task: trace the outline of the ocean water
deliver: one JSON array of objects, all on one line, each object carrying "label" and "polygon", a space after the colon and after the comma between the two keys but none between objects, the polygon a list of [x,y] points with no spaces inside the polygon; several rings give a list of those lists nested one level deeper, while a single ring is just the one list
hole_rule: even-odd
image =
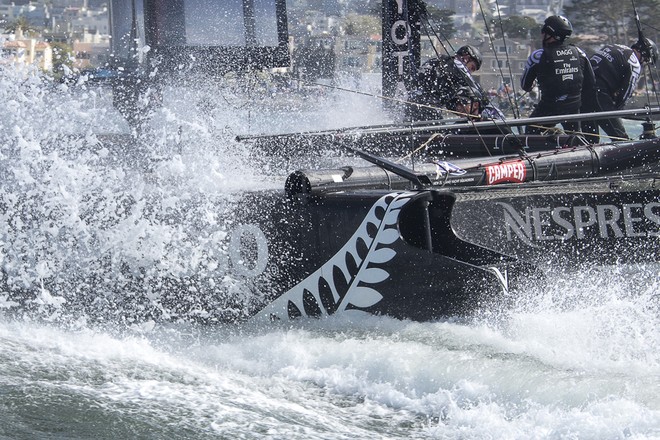
[{"label": "ocean water", "polygon": [[[158,319],[131,304],[131,299],[152,300],[160,294],[158,285],[144,292],[126,282],[125,271],[142,270],[178,277],[218,271],[218,246],[231,226],[231,207],[243,191],[279,188],[285,175],[300,165],[293,159],[272,162],[234,140],[235,135],[292,131],[303,125],[310,129],[380,123],[387,119],[374,99],[326,90],[287,103],[258,78],[228,87],[213,81],[196,80],[165,89],[162,103],[129,149],[98,148],[100,138],[129,136],[132,130],[112,106],[109,90],[83,83],[73,86],[50,83],[34,71],[0,67],[0,102],[5,110],[0,126],[0,263],[3,269],[0,306],[0,438],[13,439],[188,439],[355,439],[437,438],[443,439],[660,439],[660,279],[657,266],[613,267],[575,274],[551,273],[542,289],[531,287],[505,309],[482,310],[470,319],[418,323],[374,316],[357,322],[343,316],[268,326],[203,324],[193,319]],[[25,304],[17,304],[8,292],[21,286],[37,293]],[[80,308],[74,299],[101,301],[93,308]],[[314,158],[322,164],[356,159],[331,157]],[[224,276],[223,288],[237,281]],[[101,283],[88,282],[96,275],[104,277]],[[101,254],[107,265],[97,266]],[[92,285],[109,289],[90,291]]]}]

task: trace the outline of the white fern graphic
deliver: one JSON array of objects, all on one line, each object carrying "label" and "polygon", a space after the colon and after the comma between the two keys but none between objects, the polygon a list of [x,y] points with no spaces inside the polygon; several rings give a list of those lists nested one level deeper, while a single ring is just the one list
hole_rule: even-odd
[{"label": "white fern graphic", "polygon": [[415,193],[392,193],[380,198],[373,206],[349,241],[331,258],[320,268],[281,296],[254,317],[258,320],[289,319],[299,317],[321,316],[365,309],[378,303],[383,298],[375,286],[388,279],[390,274],[378,265],[386,263],[393,259],[397,253],[389,246],[399,239],[397,223],[401,209]]}]

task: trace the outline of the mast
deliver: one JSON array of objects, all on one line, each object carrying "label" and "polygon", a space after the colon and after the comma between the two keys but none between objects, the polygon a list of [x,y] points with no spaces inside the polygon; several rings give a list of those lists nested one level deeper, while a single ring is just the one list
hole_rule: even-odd
[{"label": "mast", "polygon": [[[408,94],[415,86],[416,72],[420,65],[420,16],[422,7],[419,0],[383,0],[382,7],[382,95],[389,98],[394,98],[404,101],[408,99]],[[390,100],[389,107],[393,106]]]}]

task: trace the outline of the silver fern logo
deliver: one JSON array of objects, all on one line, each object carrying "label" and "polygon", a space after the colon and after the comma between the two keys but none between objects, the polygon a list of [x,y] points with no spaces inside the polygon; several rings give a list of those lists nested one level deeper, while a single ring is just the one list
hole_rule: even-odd
[{"label": "silver fern logo", "polygon": [[278,298],[254,317],[259,320],[270,320],[291,319],[299,317],[318,317],[341,313],[364,313],[366,309],[382,301],[382,295],[378,290],[378,285],[388,279],[390,275],[386,270],[379,266],[392,260],[397,253],[390,246],[399,239],[397,224],[401,209],[415,193],[392,193],[381,198],[376,202],[348,242],[331,258],[312,274]]}]

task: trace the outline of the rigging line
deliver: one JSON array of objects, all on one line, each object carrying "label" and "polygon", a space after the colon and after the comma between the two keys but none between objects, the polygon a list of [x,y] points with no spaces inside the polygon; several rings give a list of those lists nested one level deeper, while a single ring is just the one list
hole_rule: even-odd
[{"label": "rigging line", "polygon": [[[475,130],[476,134],[481,140],[489,156],[493,156],[485,142],[479,132],[478,128],[474,124],[479,117],[471,114],[465,113],[460,112],[447,109],[444,110],[457,116],[466,117],[467,121],[465,122],[473,124],[473,129]],[[411,158],[421,150],[426,148],[436,137],[443,136],[443,139],[449,134],[442,132],[432,134],[429,139],[414,150],[398,159],[395,163],[400,163],[409,158]],[[411,140],[414,136],[414,133],[411,133]],[[496,128],[498,126],[495,124]]]},{"label": "rigging line", "polygon": [[[427,17],[424,17],[427,19],[424,21],[422,21],[422,25],[424,28],[426,35],[430,37],[429,33],[428,28],[430,28],[438,42],[439,42],[446,54],[448,55],[450,54],[447,48],[442,41],[438,36],[433,28],[430,23]],[[441,56],[435,44],[431,44],[437,58],[440,59]]]},{"label": "rigging line", "polygon": [[[446,54],[449,55],[454,52],[454,50],[450,41],[441,31],[439,36],[429,19],[427,14],[424,15],[425,23],[423,20],[422,24],[426,31],[428,37],[429,33],[427,29],[427,25],[431,30],[433,34],[441,45]],[[443,38],[448,44],[452,52],[449,51],[443,42]],[[437,56],[440,56],[435,47],[435,45],[433,45],[434,50]],[[442,38],[439,37],[442,36]]]},{"label": "rigging line", "polygon": [[[438,40],[442,46],[447,55],[451,56],[447,49],[438,36],[433,27],[427,16],[425,16],[426,20],[426,23],[422,22],[428,36],[429,36],[428,31],[426,26],[430,27],[434,35]],[[472,78],[467,78],[468,82],[476,86],[476,87],[481,94],[483,98],[488,99],[485,92],[476,81]],[[441,57],[435,46],[436,45],[432,45],[434,51],[438,60]],[[449,40],[443,34],[443,38],[445,38],[448,44],[452,49],[453,54],[454,50]],[[457,115],[463,115],[459,112],[453,111],[446,109],[447,112],[453,113]],[[474,118],[474,115],[466,115],[470,118]],[[462,70],[461,73],[465,73]],[[488,100],[489,104],[491,102]]]},{"label": "rigging line", "polygon": [[[482,144],[487,152],[489,156],[493,156],[493,155],[487,145],[483,137],[479,131],[478,127],[476,127],[475,122],[473,119],[468,119],[469,123],[471,123],[473,128],[477,134],[478,138],[480,139]],[[514,137],[515,140],[520,144],[520,140]],[[521,151],[523,151],[522,148]]]},{"label": "rigging line", "polygon": [[495,4],[497,9],[498,16],[498,20],[502,36],[502,40],[504,45],[510,80],[511,80],[511,86],[513,93],[513,101],[511,96],[507,96],[509,103],[513,108],[514,118],[520,118],[519,107],[519,103],[513,74],[509,54],[508,46],[505,33],[503,28],[501,12],[500,11],[499,0],[495,0]]},{"label": "rigging line", "polygon": [[[541,133],[545,134],[552,133],[563,133],[567,135],[572,135],[585,137],[591,134],[577,130],[566,130],[562,127],[556,126],[551,127],[543,125],[539,125],[529,124],[528,127],[539,128],[537,129],[545,130]],[[605,137],[609,138],[612,141],[630,141],[630,138],[626,138],[606,135]]]},{"label": "rigging line", "polygon": [[328,88],[352,93],[356,94],[395,102],[408,105],[437,110],[442,110],[446,111],[451,112],[450,110],[429,105],[417,103],[407,100],[375,94],[360,91],[327,84],[317,83],[304,83],[310,85],[320,86]]},{"label": "rigging line", "polygon": [[660,98],[658,94],[655,83],[656,79],[653,73],[653,70],[650,63],[647,63],[647,71],[650,78],[651,87],[651,91],[649,91],[649,80],[645,76],[645,88],[647,99],[647,103],[648,107],[651,107],[651,95],[655,96],[656,103],[660,106]]},{"label": "rigging line", "polygon": [[656,27],[652,25],[647,22],[641,22],[641,20],[640,19],[640,24],[643,24],[645,28],[650,28],[656,31],[656,32],[660,31],[660,28]]},{"label": "rigging line", "polygon": [[[381,133],[385,130],[389,133],[401,133],[401,124],[390,124],[371,126],[350,127],[335,129],[278,134],[245,135],[236,137],[236,141],[243,141],[281,137],[330,135],[337,134],[343,136],[350,136],[364,134]],[[604,112],[594,112],[588,115],[584,114],[559,115],[534,118],[525,118],[514,122],[516,126],[524,126],[542,121],[538,123],[550,123],[555,124],[565,120],[573,120],[600,119],[621,116],[625,118],[631,118],[636,116],[660,114],[660,108],[652,108],[634,109]],[[455,119],[439,120],[417,121],[410,124],[414,132],[460,129],[471,128]],[[486,121],[476,122],[481,127],[491,127],[496,126],[491,119]],[[406,122],[404,130],[410,130]],[[376,130],[369,129],[376,128]]]},{"label": "rigging line", "polygon": [[[482,5],[481,0],[478,1],[485,27],[489,40],[493,54],[497,63],[500,77],[504,83],[504,76],[497,53],[494,46],[493,39],[486,17],[485,12]],[[516,110],[516,106],[511,102],[510,103],[514,111],[514,116],[516,119],[520,117]],[[507,50],[507,61],[508,59],[508,48]],[[505,43],[505,47],[507,47],[506,42]],[[514,90],[514,97],[515,95],[515,88]],[[509,96],[509,100],[511,99]],[[499,11],[499,5],[498,8]]]},{"label": "rigging line", "polygon": [[631,0],[631,2],[633,10],[635,17],[635,21],[637,26],[639,39],[643,39],[643,35],[640,21],[638,13],[635,2],[634,0]]},{"label": "rigging line", "polygon": [[[473,78],[469,77],[468,82],[474,85],[481,94],[482,98],[486,100],[489,105],[490,101],[487,94],[480,85],[480,84],[476,82]],[[446,48],[438,36],[435,32],[431,23],[429,20],[427,15],[425,15],[426,21],[429,26],[447,54],[450,55]],[[502,120],[505,126],[512,134],[513,130],[507,125],[506,120]],[[437,50],[434,45],[432,46],[439,60],[440,56]],[[452,47],[452,51],[454,51],[453,47],[451,46],[451,42],[443,35],[450,47]],[[459,114],[461,113],[446,109],[449,113]],[[504,134],[500,128],[499,128],[495,122],[495,127],[497,128]],[[469,118],[474,118],[474,115],[468,115]],[[422,23],[426,30],[426,25],[423,21]],[[428,30],[427,33],[428,36]]]},{"label": "rigging line", "polygon": [[[435,134],[431,135],[427,141],[423,143],[418,147],[409,153],[403,156],[395,162],[400,163],[409,158],[411,158],[421,150],[424,149],[436,138],[443,135],[443,139],[447,136],[446,133],[433,133]],[[414,161],[413,163],[413,168],[414,166]]]},{"label": "rigging line", "polygon": [[[356,90],[320,83],[306,83],[309,85],[315,85],[338,90],[347,92],[371,97],[395,102],[434,110],[439,110],[459,116],[466,117],[473,120],[480,119],[480,116],[477,116],[460,112],[446,108],[423,104],[401,99],[363,92]],[[495,120],[489,120],[497,127]],[[510,129],[506,123],[506,121],[503,121],[505,126]]]},{"label": "rigging line", "polygon": [[652,25],[645,21],[641,21],[640,19],[640,24],[641,24],[645,27],[643,28],[648,28],[653,30],[656,32],[656,36],[660,29],[660,28],[657,27]]},{"label": "rigging line", "polygon": [[[644,38],[638,11],[636,7],[635,0],[631,0],[633,10],[638,31],[638,40],[643,40]],[[649,62],[648,65],[648,72],[651,79],[652,89],[656,99],[656,100],[660,106],[660,101],[657,91],[655,87],[655,79]],[[651,105],[651,96],[649,91],[648,80],[645,80],[645,86],[647,99],[647,103],[650,108]]]}]

